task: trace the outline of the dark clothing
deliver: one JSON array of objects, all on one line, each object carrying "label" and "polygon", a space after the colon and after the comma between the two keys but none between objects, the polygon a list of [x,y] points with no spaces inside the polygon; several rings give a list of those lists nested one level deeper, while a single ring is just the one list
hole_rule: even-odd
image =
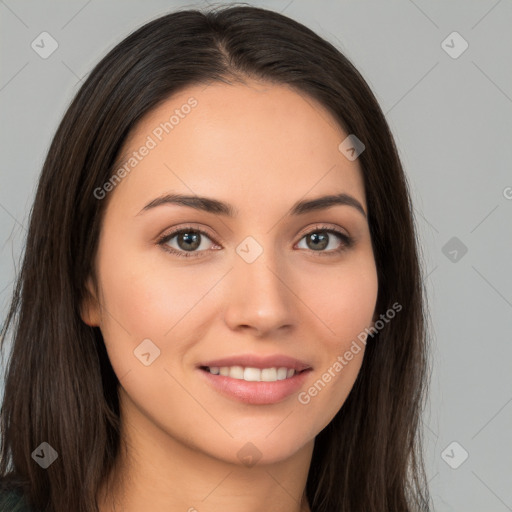
[{"label": "dark clothing", "polygon": [[0,512],[33,512],[27,505],[24,497],[16,491],[0,490]]}]

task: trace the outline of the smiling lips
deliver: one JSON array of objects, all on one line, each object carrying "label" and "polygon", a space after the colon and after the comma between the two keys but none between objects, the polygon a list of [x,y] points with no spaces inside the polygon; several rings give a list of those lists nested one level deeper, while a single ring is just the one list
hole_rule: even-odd
[{"label": "smiling lips", "polygon": [[247,354],[200,363],[198,367],[211,385],[223,394],[242,402],[257,405],[276,403],[283,400],[299,388],[312,368],[309,364],[291,357],[280,355],[263,357],[251,354]]}]

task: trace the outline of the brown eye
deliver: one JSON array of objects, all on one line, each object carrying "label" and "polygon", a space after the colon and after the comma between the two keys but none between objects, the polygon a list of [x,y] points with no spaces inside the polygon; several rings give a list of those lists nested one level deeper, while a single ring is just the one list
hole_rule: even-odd
[{"label": "brown eye", "polygon": [[325,232],[319,234],[319,232],[316,232],[306,236],[307,243],[308,247],[314,250],[320,249],[318,250],[324,249],[328,246],[329,242],[329,235]]},{"label": "brown eye", "polygon": [[[203,249],[199,251],[198,250],[203,244],[204,238],[211,240],[210,236],[204,231],[200,229],[191,227],[186,227],[172,232],[163,236],[158,242],[166,251],[181,257],[192,257],[201,256],[201,253],[206,251],[208,247],[203,247]],[[177,247],[173,247],[168,244],[175,238]]]},{"label": "brown eye", "polygon": [[173,236],[177,238],[177,243],[180,248],[186,251],[192,250],[196,250],[201,244],[201,234],[188,231],[186,232],[182,232],[178,234]]},{"label": "brown eye", "polygon": [[[315,230],[304,235],[302,239],[306,239],[306,249],[319,253],[319,255],[329,255],[338,254],[352,246],[353,240],[347,235],[335,229],[328,227],[321,228],[315,228]],[[332,242],[333,238],[337,238],[340,242],[336,247],[336,242]],[[330,250],[324,250],[331,245]]]}]

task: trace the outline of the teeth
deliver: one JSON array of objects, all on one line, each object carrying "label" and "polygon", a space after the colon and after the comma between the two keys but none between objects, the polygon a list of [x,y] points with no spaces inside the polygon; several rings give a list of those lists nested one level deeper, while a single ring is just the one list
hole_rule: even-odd
[{"label": "teeth", "polygon": [[278,373],[276,368],[267,368],[261,370],[261,380],[264,381],[271,382],[277,380],[277,373]]},{"label": "teeth", "polygon": [[277,370],[277,378],[278,380],[282,380],[286,379],[287,375],[287,368],[284,368],[282,367]]},{"label": "teeth", "polygon": [[[248,381],[261,381],[261,370],[256,368],[255,368],[248,367],[243,370],[243,380]],[[240,378],[237,374],[237,372],[233,372],[233,366],[230,370],[230,377],[239,379]]]},{"label": "teeth", "polygon": [[283,367],[276,368],[276,367],[262,369],[249,367],[234,366],[230,367],[208,367],[209,372],[216,375],[227,376],[236,379],[254,382],[258,381],[273,382],[286,379],[292,377],[296,372],[294,369]]},{"label": "teeth", "polygon": [[245,372],[243,367],[239,366],[234,366],[229,368],[229,376],[233,378],[240,379],[244,379],[245,375]]}]

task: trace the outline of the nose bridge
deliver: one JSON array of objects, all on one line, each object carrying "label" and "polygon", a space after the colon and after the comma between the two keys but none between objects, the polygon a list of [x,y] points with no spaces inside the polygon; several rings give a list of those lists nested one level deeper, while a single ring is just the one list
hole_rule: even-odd
[{"label": "nose bridge", "polygon": [[[230,323],[233,328],[241,325],[253,327],[259,331],[268,331],[293,323],[293,295],[286,284],[285,265],[283,261],[279,260],[277,253],[273,248],[268,246],[264,248],[262,244],[251,237],[247,237],[236,249],[233,263],[234,267],[230,277],[229,294],[226,321]],[[272,237],[266,237],[267,243]]]}]

